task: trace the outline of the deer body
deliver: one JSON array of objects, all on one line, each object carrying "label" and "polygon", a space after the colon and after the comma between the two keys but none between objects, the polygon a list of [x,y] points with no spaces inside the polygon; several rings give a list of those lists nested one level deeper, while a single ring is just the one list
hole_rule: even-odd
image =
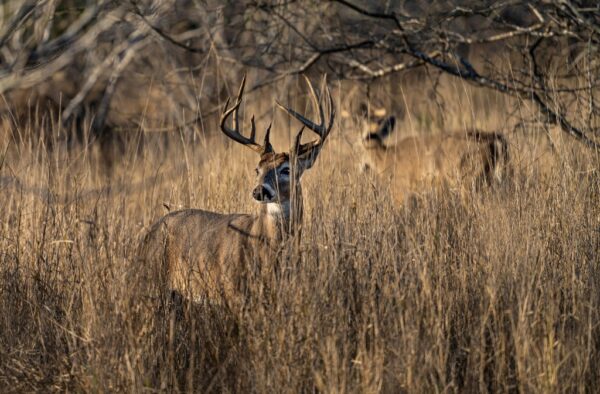
[{"label": "deer body", "polygon": [[365,151],[365,163],[368,168],[372,168],[390,187],[395,199],[401,204],[407,198],[441,185],[461,192],[473,186],[478,187],[484,184],[492,185],[504,178],[509,158],[507,143],[501,134],[472,131],[423,136],[413,136],[402,139],[396,144],[389,146],[385,144],[385,139],[393,130],[396,120],[392,117],[381,119],[375,131],[368,133],[363,140]]},{"label": "deer body", "polygon": [[[276,153],[269,142],[270,126],[267,130],[264,142],[261,146],[254,141],[255,127],[253,118],[250,139],[240,134],[237,112],[243,93],[245,82],[244,77],[236,103],[230,110],[226,108],[221,119],[221,129],[227,136],[259,153],[260,159],[257,168],[257,184],[252,193],[254,200],[261,204],[257,214],[224,214],[196,209],[182,210],[168,214],[155,223],[145,237],[141,253],[146,262],[156,262],[154,269],[160,276],[159,281],[163,286],[193,300],[207,299],[212,302],[231,301],[238,294],[243,293],[247,277],[259,273],[265,264],[274,265],[285,241],[299,237],[303,212],[300,179],[304,171],[313,165],[332,126],[335,112],[331,96],[328,91],[330,119],[326,127],[322,107],[310,83],[309,87],[315,104],[319,110],[321,124],[317,125],[290,109],[281,107],[320,136],[319,140],[302,144],[301,139],[304,128],[298,133],[294,145],[289,153]],[[225,125],[227,118],[234,113],[233,130]]]},{"label": "deer body", "polygon": [[171,213],[160,219],[151,229],[146,239],[147,246],[146,254],[162,257],[163,268],[168,287],[194,299],[217,299],[222,296],[230,300],[236,290],[240,290],[247,269],[260,263],[275,260],[279,248],[286,237],[286,219],[282,215],[270,213],[268,207],[264,206],[258,215],[238,214],[222,214],[196,209],[184,210]]}]

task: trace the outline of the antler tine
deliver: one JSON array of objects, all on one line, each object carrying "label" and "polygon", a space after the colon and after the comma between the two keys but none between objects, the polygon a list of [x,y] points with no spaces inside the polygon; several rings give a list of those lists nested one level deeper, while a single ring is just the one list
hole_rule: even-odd
[{"label": "antler tine", "polygon": [[[322,139],[326,138],[330,130],[332,129],[335,117],[335,108],[333,99],[329,88],[327,84],[327,75],[324,75],[321,89],[324,93],[326,98],[329,112],[330,115],[329,122],[325,129],[325,123],[322,104],[319,100],[319,108],[321,125],[325,131],[323,136],[321,135]],[[313,87],[308,78],[306,78],[314,98],[316,103],[316,98]]]},{"label": "antler tine", "polygon": [[[236,102],[232,107],[228,109],[230,99],[227,99],[226,104],[221,117],[220,123],[220,127],[224,134],[235,141],[259,153],[264,152],[264,147],[256,143],[255,138],[256,130],[254,121],[254,117],[252,117],[252,126],[250,138],[244,137],[239,130],[238,110],[241,104],[246,80],[246,75],[244,75],[237,97]],[[234,114],[233,123],[233,130],[225,125],[228,118],[232,113]]]},{"label": "antler tine", "polygon": [[238,93],[235,106],[234,107],[235,109],[233,113],[234,113],[233,124],[234,130],[238,130],[239,132],[239,107],[241,104],[242,99],[246,81],[246,74],[244,74]]},{"label": "antler tine", "polygon": [[327,96],[328,108],[330,115],[329,123],[326,125],[322,100],[319,99],[311,82],[307,77],[305,77],[311,97],[312,102],[319,115],[320,124],[316,124],[295,111],[276,102],[279,107],[298,120],[306,127],[318,134],[320,139],[303,144],[300,143],[304,126],[296,137],[293,148],[293,152],[299,155],[302,155],[312,150],[317,149],[314,153],[318,153],[333,126],[335,115],[335,109],[334,102],[326,82],[326,77],[324,77],[323,82],[325,94]]},{"label": "antler tine", "polygon": [[[333,98],[331,92],[327,83],[327,75],[325,74],[323,78],[322,86],[323,85],[322,91],[324,91],[326,97],[329,113],[330,114],[329,123],[326,129],[327,134],[332,129],[335,117],[336,112]],[[324,126],[324,120],[322,120]]]},{"label": "antler tine", "polygon": [[[314,108],[319,114],[319,123],[320,121],[319,127],[322,132],[325,126],[324,117],[324,113],[321,101],[321,98],[317,96],[315,92],[314,87],[312,83],[308,77],[304,76],[306,82],[308,86],[310,92],[311,98]],[[318,133],[321,135],[323,133]]]},{"label": "antler tine", "polygon": [[255,119],[254,114],[251,118],[251,129],[250,140],[255,141],[256,131]]},{"label": "antler tine", "polygon": [[307,127],[319,135],[323,140],[332,128],[335,114],[335,109],[329,89],[325,88],[329,97],[330,120],[328,125],[325,124],[323,106],[318,97],[310,80],[305,76],[309,89],[312,102],[319,114],[320,124],[316,124],[312,121],[306,118],[306,117],[276,101],[276,103],[279,107],[298,120]]},{"label": "antler tine", "polygon": [[296,156],[302,153],[303,148],[302,150],[303,145],[301,143],[302,136],[306,126],[303,125],[297,134],[295,138],[294,144],[292,150],[292,154]]},{"label": "antler tine", "polygon": [[324,133],[325,129],[323,124],[318,125],[306,118],[304,116],[289,108],[284,106],[276,100],[277,105],[302,123],[307,127],[321,136]]},{"label": "antler tine", "polygon": [[270,142],[270,135],[272,123],[270,123],[266,131],[264,139],[263,148],[264,149],[263,151],[264,153],[273,152],[273,148]]},{"label": "antler tine", "polygon": [[330,120],[327,129],[328,134],[329,132],[333,127],[336,111],[333,98],[332,97],[330,90],[325,81],[325,83],[329,104],[330,116]]}]

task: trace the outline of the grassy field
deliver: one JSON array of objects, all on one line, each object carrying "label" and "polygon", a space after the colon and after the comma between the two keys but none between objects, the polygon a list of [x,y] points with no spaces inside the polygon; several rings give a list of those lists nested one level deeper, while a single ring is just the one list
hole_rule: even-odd
[{"label": "grassy field", "polygon": [[[130,391],[277,392],[591,392],[600,384],[600,181],[598,158],[571,144],[558,144],[556,153],[539,146],[543,142],[509,135],[516,175],[498,191],[488,191],[463,199],[447,190],[429,191],[411,208],[395,207],[385,185],[358,172],[360,149],[346,138],[362,127],[354,118],[338,122],[314,169],[304,175],[305,220],[300,248],[286,250],[277,270],[269,266],[250,284],[244,301],[230,308],[186,304],[175,310],[154,299],[141,298],[138,286],[153,287],[153,283],[135,283],[138,244],[151,224],[170,209],[194,207],[224,212],[250,212],[257,208],[250,199],[256,157],[239,145],[227,144],[219,135],[197,146],[175,137],[167,149],[128,149],[107,173],[95,145],[70,147],[57,143],[50,149],[36,141],[4,139],[0,181],[0,392],[58,391],[99,392]],[[276,148],[287,147],[288,128],[275,124]],[[39,125],[55,136],[59,132],[51,125]]]}]

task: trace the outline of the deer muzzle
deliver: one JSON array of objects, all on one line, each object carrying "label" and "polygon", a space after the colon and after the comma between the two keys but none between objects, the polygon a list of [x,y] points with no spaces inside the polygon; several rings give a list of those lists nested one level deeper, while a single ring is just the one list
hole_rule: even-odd
[{"label": "deer muzzle", "polygon": [[263,185],[259,185],[254,189],[252,194],[254,199],[259,202],[268,203],[268,202],[272,202],[275,196],[272,190],[271,190]]}]

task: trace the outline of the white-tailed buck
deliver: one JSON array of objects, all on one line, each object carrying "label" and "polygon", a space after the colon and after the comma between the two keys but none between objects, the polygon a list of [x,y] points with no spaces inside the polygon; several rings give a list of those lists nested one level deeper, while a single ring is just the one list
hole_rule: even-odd
[{"label": "white-tailed buck", "polygon": [[365,151],[365,168],[372,170],[389,185],[394,198],[402,205],[407,198],[417,196],[437,186],[443,185],[462,193],[470,188],[496,184],[509,172],[509,153],[507,143],[503,135],[472,130],[461,132],[445,133],[428,135],[410,136],[401,139],[395,144],[388,146],[386,140],[395,128],[396,120],[394,116],[386,116],[386,110],[378,109],[367,121],[367,130],[362,139],[362,144]]},{"label": "white-tailed buck", "polygon": [[[274,264],[284,241],[292,236],[299,236],[303,212],[300,178],[304,172],[314,164],[333,125],[335,113],[333,101],[328,88],[324,97],[318,98],[311,83],[306,79],[313,103],[319,113],[320,123],[316,124],[302,115],[277,103],[284,110],[303,124],[290,151],[285,153],[276,153],[269,140],[271,125],[267,128],[263,144],[257,143],[255,139],[256,131],[254,119],[252,117],[250,136],[246,137],[241,133],[238,112],[243,96],[245,81],[244,76],[235,104],[228,109],[229,99],[221,116],[220,128],[226,136],[256,152],[259,156],[255,186],[252,192],[253,199],[261,205],[258,214],[224,214],[197,209],[188,209],[169,213],[152,226],[144,241],[141,252],[146,262],[154,261],[163,286],[193,300],[226,301],[243,290],[245,278],[250,274],[261,269],[261,265]],[[312,142],[300,143],[305,126],[320,137]],[[326,122],[322,100],[327,100],[329,118]],[[233,118],[232,128],[225,123],[232,114]]]}]

